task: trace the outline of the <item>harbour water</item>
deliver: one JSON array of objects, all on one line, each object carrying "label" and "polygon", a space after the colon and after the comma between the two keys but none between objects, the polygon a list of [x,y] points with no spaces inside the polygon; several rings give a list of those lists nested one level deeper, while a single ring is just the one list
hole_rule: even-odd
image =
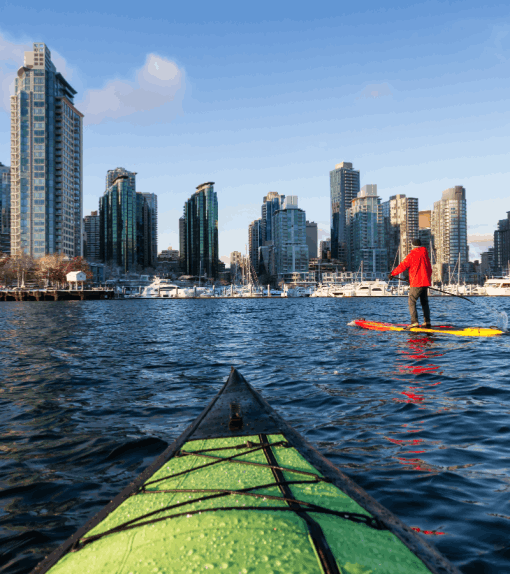
[{"label": "harbour water", "polygon": [[[221,300],[134,300],[2,303],[0,314],[0,571],[24,574],[113,497],[198,415],[225,380],[233,364],[290,423],[348,475],[428,540],[465,573],[510,572],[510,396],[509,367],[510,335],[485,339],[404,333],[380,333],[347,326],[354,317],[408,323],[407,301],[401,298],[313,299],[269,298]],[[499,320],[485,306],[439,296],[430,300],[434,323],[489,326]],[[500,298],[490,305],[510,313],[510,299]]]}]

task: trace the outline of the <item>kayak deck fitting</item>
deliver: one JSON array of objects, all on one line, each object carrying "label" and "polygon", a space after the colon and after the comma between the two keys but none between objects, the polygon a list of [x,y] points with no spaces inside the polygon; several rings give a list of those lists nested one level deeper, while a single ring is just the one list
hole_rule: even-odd
[{"label": "kayak deck fitting", "polygon": [[433,326],[429,328],[421,327],[414,327],[407,329],[408,325],[402,324],[393,324],[382,322],[370,321],[363,319],[356,319],[352,323],[359,327],[371,330],[384,331],[403,331],[429,333],[438,333],[449,334],[459,336],[484,337],[490,337],[504,334],[505,332],[495,327],[485,328],[479,328],[447,326]]},{"label": "kayak deck fitting", "polygon": [[33,574],[109,573],[128,574],[221,571],[236,573],[341,574],[387,574],[458,573],[457,569],[413,531],[334,466],[281,418],[236,370],[232,369],[230,376],[218,394],[192,425],[139,476],[103,509],[35,568]]}]

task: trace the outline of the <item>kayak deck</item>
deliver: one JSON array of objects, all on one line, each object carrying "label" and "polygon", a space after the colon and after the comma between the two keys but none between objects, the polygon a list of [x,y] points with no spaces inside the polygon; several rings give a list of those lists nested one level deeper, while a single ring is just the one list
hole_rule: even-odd
[{"label": "kayak deck", "polygon": [[504,331],[493,327],[489,328],[444,326],[432,326],[431,328],[419,327],[414,327],[407,330],[408,325],[402,324],[395,324],[373,321],[368,321],[364,319],[356,319],[352,323],[359,327],[371,330],[384,331],[402,331],[428,333],[438,333],[449,334],[459,336],[482,337],[490,337],[504,334]]},{"label": "kayak deck", "polygon": [[210,569],[229,572],[268,572],[298,574],[337,574],[344,573],[411,574],[458,571],[417,535],[337,469],[282,420],[234,369],[223,389],[192,426],[110,504],[36,568],[33,572],[143,574],[151,572],[202,572]]}]

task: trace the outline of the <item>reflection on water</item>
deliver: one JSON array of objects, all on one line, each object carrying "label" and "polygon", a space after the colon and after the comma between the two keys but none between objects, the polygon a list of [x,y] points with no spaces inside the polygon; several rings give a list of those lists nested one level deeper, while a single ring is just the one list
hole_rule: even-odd
[{"label": "reflection on water", "polygon": [[[457,564],[463,572],[510,571],[508,446],[509,442],[508,338],[468,340],[440,335],[371,332],[346,325],[357,316],[403,323],[407,318],[406,300],[272,300],[209,301],[125,301],[4,304],[0,307],[0,350],[2,354],[0,388],[0,567],[14,573],[25,572],[115,495],[197,416],[225,379],[234,364],[280,413],[350,476]],[[446,298],[430,301],[435,322],[490,325],[491,319],[484,307]]]}]

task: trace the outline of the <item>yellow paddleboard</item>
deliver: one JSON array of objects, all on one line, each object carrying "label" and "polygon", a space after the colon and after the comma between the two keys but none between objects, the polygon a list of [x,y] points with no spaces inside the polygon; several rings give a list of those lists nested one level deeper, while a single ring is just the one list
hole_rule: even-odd
[{"label": "yellow paddleboard", "polygon": [[433,326],[430,328],[418,327],[414,327],[410,329],[406,329],[406,325],[393,324],[373,321],[368,321],[364,319],[356,319],[353,323],[357,326],[370,330],[385,331],[401,331],[427,333],[441,333],[459,336],[482,337],[489,337],[501,335],[505,332],[495,327],[485,328],[471,327],[463,328],[452,326]]}]

